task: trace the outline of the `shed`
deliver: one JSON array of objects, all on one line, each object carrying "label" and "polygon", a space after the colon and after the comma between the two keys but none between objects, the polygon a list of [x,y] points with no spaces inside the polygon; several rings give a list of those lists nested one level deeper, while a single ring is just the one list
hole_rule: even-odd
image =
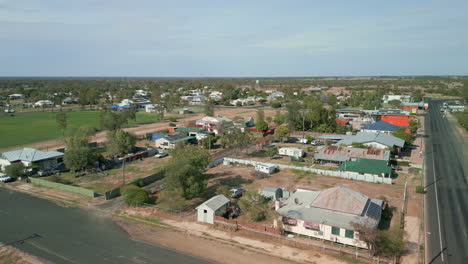
[{"label": "shed", "polygon": [[221,194],[211,198],[203,203],[196,207],[197,211],[197,221],[207,223],[214,224],[214,216],[220,216],[224,215],[227,211],[228,206],[230,201],[228,198]]},{"label": "shed", "polygon": [[296,148],[280,148],[279,150],[279,154],[282,155],[291,156],[296,158],[303,157],[304,155],[304,151],[302,149]]},{"label": "shed", "polygon": [[257,171],[270,174],[275,172],[276,168],[274,165],[270,164],[258,164],[255,166],[255,170],[257,170]]},{"label": "shed", "polygon": [[283,198],[283,189],[278,187],[274,187],[266,186],[266,188],[265,186],[261,192],[260,190],[260,194],[265,197],[270,199],[275,200],[282,198]]}]

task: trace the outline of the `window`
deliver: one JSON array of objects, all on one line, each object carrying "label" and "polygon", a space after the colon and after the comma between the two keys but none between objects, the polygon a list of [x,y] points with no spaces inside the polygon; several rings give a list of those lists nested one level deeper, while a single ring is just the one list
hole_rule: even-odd
[{"label": "window", "polygon": [[349,238],[353,239],[354,237],[354,231],[352,230],[345,230],[345,237],[348,238]]},{"label": "window", "polygon": [[332,231],[331,231],[333,235],[335,235],[339,236],[340,234],[340,228],[336,227],[332,227]]},{"label": "window", "polygon": [[204,210],[205,215],[207,212],[207,210]]}]

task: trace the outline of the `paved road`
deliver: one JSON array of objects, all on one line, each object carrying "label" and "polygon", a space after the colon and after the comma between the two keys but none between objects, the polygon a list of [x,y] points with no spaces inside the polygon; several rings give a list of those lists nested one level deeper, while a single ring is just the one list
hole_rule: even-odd
[{"label": "paved road", "polygon": [[429,101],[430,108],[426,117],[425,126],[428,137],[426,143],[426,178],[427,192],[425,196],[425,208],[427,251],[427,263],[468,263],[468,190],[467,159],[464,155],[463,148],[465,148],[463,140],[456,135],[453,127],[440,111],[442,101]]},{"label": "paved road", "polygon": [[[49,201],[9,190],[0,187],[0,242],[7,243],[25,239],[24,243],[17,243],[13,245],[23,251],[54,263],[134,263],[138,264],[153,263],[191,263],[196,264],[209,262],[174,251],[139,241],[132,240],[125,231],[108,219],[78,208],[67,208],[59,206]],[[41,237],[33,237],[36,233]]]}]

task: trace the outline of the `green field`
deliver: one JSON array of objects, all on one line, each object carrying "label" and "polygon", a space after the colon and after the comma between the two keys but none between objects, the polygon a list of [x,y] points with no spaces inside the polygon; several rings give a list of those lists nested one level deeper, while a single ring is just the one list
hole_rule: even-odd
[{"label": "green field", "polygon": [[[56,112],[42,112],[38,113],[30,113],[18,114],[14,116],[8,116],[6,115],[0,116],[0,149],[34,143],[46,140],[50,140],[58,138],[61,136],[61,132],[56,122]],[[67,112],[68,127],[86,126],[91,127],[98,128],[99,124],[98,117],[98,112],[94,111],[81,111],[77,112]],[[136,122],[133,120],[129,121],[128,126],[150,123],[160,120],[158,115],[148,113],[138,112],[137,115]]]}]

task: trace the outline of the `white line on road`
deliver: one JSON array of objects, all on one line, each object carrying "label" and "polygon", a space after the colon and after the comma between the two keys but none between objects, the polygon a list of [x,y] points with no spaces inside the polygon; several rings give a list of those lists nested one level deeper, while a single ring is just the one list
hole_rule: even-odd
[{"label": "white line on road", "polygon": [[432,154],[433,168],[434,184],[436,199],[436,205],[438,220],[439,238],[440,242],[441,258],[442,262],[444,262],[444,257],[442,241],[441,230],[441,225],[439,209],[439,205],[437,188],[437,184],[435,168],[435,164],[434,159],[435,161],[434,152],[434,147],[433,145]]}]

